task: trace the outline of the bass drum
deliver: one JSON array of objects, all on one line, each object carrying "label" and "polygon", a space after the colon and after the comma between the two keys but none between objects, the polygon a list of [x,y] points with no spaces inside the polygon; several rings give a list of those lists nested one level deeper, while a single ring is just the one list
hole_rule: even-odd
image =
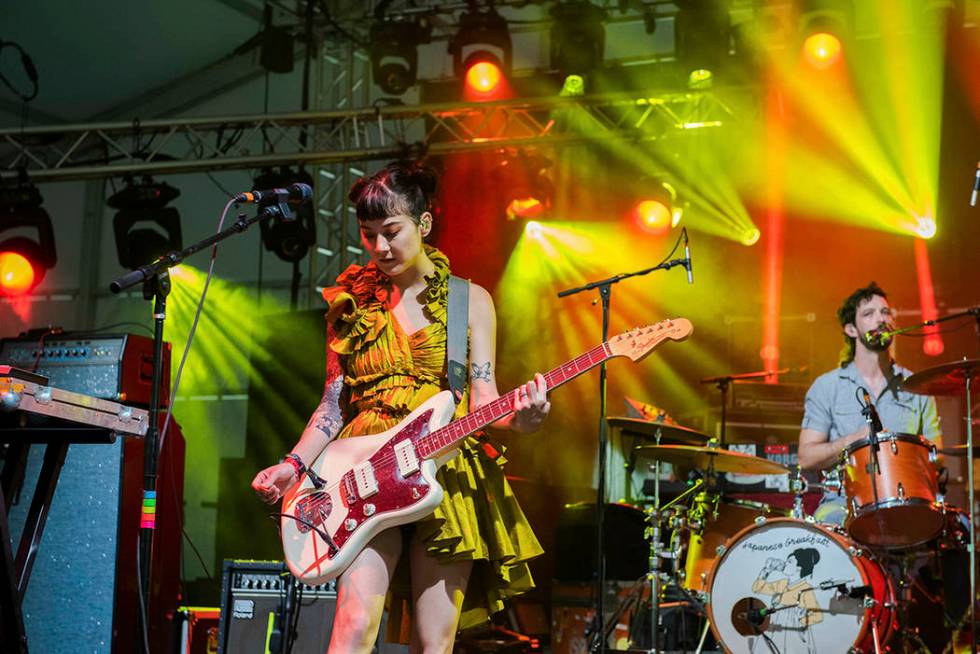
[{"label": "bass drum", "polygon": [[774,518],[743,529],[726,543],[707,580],[708,600],[707,607],[712,631],[725,651],[734,654],[756,654],[770,652],[810,654],[853,651],[874,652],[876,639],[882,649],[896,627],[895,597],[891,581],[879,563],[863,552],[847,537],[826,527],[790,518]]}]

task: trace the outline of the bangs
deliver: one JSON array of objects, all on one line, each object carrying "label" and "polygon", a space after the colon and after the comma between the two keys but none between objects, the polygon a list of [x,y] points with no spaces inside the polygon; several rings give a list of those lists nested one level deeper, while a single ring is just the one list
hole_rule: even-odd
[{"label": "bangs", "polygon": [[407,200],[400,194],[393,191],[383,183],[367,184],[356,203],[355,207],[357,219],[361,222],[382,219],[397,215],[409,215],[409,208]]}]

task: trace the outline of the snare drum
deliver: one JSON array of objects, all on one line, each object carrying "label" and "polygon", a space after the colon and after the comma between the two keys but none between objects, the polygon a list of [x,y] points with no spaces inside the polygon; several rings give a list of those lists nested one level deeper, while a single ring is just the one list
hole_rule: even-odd
[{"label": "snare drum", "polygon": [[874,652],[876,639],[882,651],[896,627],[895,596],[891,581],[881,565],[846,536],[828,527],[790,518],[773,518],[743,529],[726,543],[707,580],[707,610],[712,630],[725,651],[734,654],[745,654],[774,651],[784,654],[809,654],[839,652]]},{"label": "snare drum", "polygon": [[683,588],[694,591],[704,591],[706,578],[718,556],[717,549],[743,528],[775,515],[768,505],[758,502],[743,500],[723,499],[717,502],[717,510],[697,504],[705,499],[700,497],[695,506],[695,515],[701,506],[701,528],[692,532],[689,537],[684,571]]},{"label": "snare drum", "polygon": [[920,436],[881,431],[878,435],[878,474],[872,474],[871,446],[869,439],[862,439],[848,446],[844,451],[843,472],[842,477],[848,504],[848,515],[845,526],[849,534],[860,543],[875,547],[907,547],[922,544],[934,538],[942,531],[944,524],[943,501],[939,499],[937,474],[933,464],[936,459],[936,448]]}]

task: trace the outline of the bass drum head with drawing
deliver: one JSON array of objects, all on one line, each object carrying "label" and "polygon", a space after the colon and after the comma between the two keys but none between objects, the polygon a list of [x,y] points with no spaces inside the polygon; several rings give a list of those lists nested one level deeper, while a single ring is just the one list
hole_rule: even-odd
[{"label": "bass drum head with drawing", "polygon": [[[777,651],[781,654],[847,652],[854,648],[859,651],[874,651],[875,633],[882,647],[892,633],[894,596],[890,580],[879,564],[857,548],[849,538],[819,525],[789,518],[774,518],[742,530],[728,541],[707,578],[708,614],[713,632],[726,651],[735,654],[756,654]],[[865,598],[876,600],[866,604]]]}]

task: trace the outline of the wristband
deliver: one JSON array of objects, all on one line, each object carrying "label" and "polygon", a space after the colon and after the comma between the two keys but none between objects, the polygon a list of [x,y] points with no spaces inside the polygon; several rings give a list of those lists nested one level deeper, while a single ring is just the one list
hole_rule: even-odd
[{"label": "wristband", "polygon": [[301,458],[296,453],[287,453],[280,461],[280,463],[286,462],[293,466],[297,478],[301,477],[306,470],[306,467],[303,463]]}]

